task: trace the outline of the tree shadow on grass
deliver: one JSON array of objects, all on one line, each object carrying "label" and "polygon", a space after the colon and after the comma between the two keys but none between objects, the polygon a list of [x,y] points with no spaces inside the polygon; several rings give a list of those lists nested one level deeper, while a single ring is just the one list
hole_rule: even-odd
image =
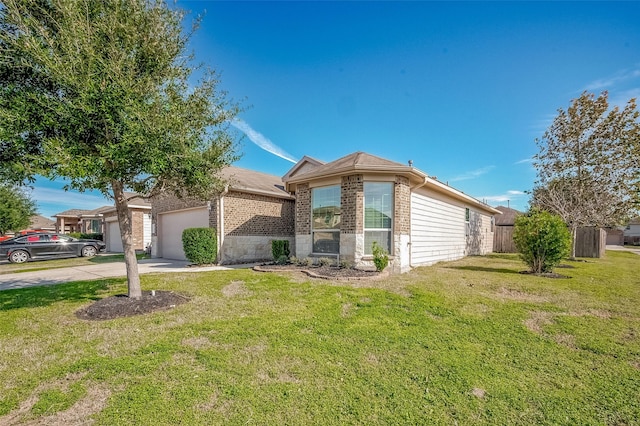
[{"label": "tree shadow on grass", "polygon": [[447,269],[453,269],[471,271],[487,272],[498,273],[518,274],[520,272],[504,268],[495,268],[476,266],[451,266]]},{"label": "tree shadow on grass", "polygon": [[80,281],[63,284],[48,285],[6,290],[0,291],[0,311],[5,311],[15,309],[48,306],[61,301],[96,301],[102,298],[100,294],[109,289],[110,286],[122,283],[123,278],[114,278],[94,281]]}]

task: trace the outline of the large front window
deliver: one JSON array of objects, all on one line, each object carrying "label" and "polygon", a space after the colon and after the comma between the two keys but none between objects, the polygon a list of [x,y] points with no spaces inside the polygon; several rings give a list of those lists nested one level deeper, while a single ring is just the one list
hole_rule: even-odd
[{"label": "large front window", "polygon": [[372,244],[375,242],[390,253],[392,253],[391,247],[392,243],[393,203],[393,183],[389,182],[382,183],[376,182],[364,182],[364,188],[365,220],[365,254],[372,254]]},{"label": "large front window", "polygon": [[312,221],[313,253],[320,253],[339,254],[340,243],[341,201],[340,186],[334,186],[315,188],[312,189]]}]

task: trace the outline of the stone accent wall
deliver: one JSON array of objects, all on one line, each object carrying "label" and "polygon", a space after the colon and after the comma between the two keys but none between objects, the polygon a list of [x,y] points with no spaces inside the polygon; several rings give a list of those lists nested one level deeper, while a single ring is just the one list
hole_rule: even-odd
[{"label": "stone accent wall", "polygon": [[224,243],[219,254],[219,263],[224,264],[232,264],[268,261],[273,260],[271,242],[275,239],[282,240],[287,239],[290,245],[291,255],[295,255],[294,247],[296,238],[279,236],[275,237],[269,236],[235,236],[227,235],[224,240]]},{"label": "stone accent wall", "polygon": [[341,234],[355,234],[364,232],[364,221],[363,214],[364,192],[363,174],[356,174],[342,177],[341,188]]},{"label": "stone accent wall", "polygon": [[311,235],[311,192],[308,184],[301,184],[297,186],[295,206],[295,235]]},{"label": "stone accent wall", "polygon": [[[224,196],[224,227],[225,235],[232,236],[270,236],[275,237],[294,236],[294,213],[295,205],[294,200],[284,199],[260,195],[236,192],[231,191]],[[212,206],[217,203],[212,202]]]},{"label": "stone accent wall", "polygon": [[395,181],[394,220],[394,235],[408,235],[410,232],[411,204],[411,194],[408,177],[396,176]]}]

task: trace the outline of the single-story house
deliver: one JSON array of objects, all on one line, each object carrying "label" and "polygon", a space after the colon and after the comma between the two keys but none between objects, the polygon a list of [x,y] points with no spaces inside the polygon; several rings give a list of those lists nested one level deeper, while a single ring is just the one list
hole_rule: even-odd
[{"label": "single-story house", "polygon": [[56,223],[52,220],[40,215],[31,216],[29,230],[48,231],[54,232],[55,230]]},{"label": "single-story house", "polygon": [[296,257],[330,257],[359,266],[372,264],[372,242],[376,242],[389,252],[392,271],[405,272],[413,266],[428,265],[439,261],[459,259],[467,255],[486,254],[493,250],[493,218],[499,211],[427,175],[410,164],[404,165],[362,152],[357,152],[329,163],[305,156],[287,172],[283,178],[233,167],[224,170],[223,175],[229,179],[228,187],[211,201],[181,200],[171,195],[152,200],[155,229],[152,255],[184,260],[181,241],[183,228],[209,226],[217,228],[220,264],[271,259],[271,239],[288,239]]},{"label": "single-story house", "polygon": [[222,170],[221,175],[227,182],[226,188],[211,200],[180,199],[172,195],[165,195],[152,199],[153,234],[151,256],[182,260],[186,259],[182,246],[182,232],[185,228],[198,227],[211,227],[217,230],[218,262],[223,264],[249,262],[271,259],[271,240],[289,240],[293,249],[294,237],[294,197],[284,190],[281,178],[260,172],[230,166]]},{"label": "single-story house", "polygon": [[102,212],[110,207],[108,206],[103,206],[93,210],[79,209],[70,209],[54,215],[53,216],[56,220],[55,231],[61,233],[73,233],[77,232],[84,233],[103,233],[104,231],[103,227]]},{"label": "single-story house", "polygon": [[626,226],[623,231],[624,235],[624,244],[635,245],[640,245],[640,216],[631,220]]},{"label": "single-story house", "polygon": [[429,265],[439,261],[459,259],[467,255],[480,255],[492,252],[494,226],[493,217],[499,211],[428,175],[409,164],[405,165],[362,152],[356,152],[329,163],[306,157],[299,161],[283,178],[286,191],[296,196],[295,251],[297,257],[318,256],[332,256],[359,266],[372,265],[372,246],[375,241],[390,254],[390,268],[395,272],[404,272],[415,266]]},{"label": "single-story house", "polygon": [[606,245],[615,245],[624,246],[624,227],[605,227],[606,235]]},{"label": "single-story house", "polygon": [[[129,199],[128,205],[132,220],[132,242],[135,250],[148,250],[151,244],[151,234],[152,229],[151,222],[151,205],[149,201],[141,197],[135,193],[125,192],[125,197]],[[102,211],[102,217],[104,224],[104,240],[107,252],[123,252],[123,248],[121,236],[117,214],[115,206],[110,206]]]},{"label": "single-story house", "polygon": [[[103,206],[92,210],[70,209],[52,216],[56,219],[55,232],[67,233],[76,232],[102,234],[108,252],[122,252],[123,248],[115,206]],[[125,193],[129,201],[129,208],[132,218],[133,246],[137,250],[145,250],[151,245],[151,204],[134,193]]]}]

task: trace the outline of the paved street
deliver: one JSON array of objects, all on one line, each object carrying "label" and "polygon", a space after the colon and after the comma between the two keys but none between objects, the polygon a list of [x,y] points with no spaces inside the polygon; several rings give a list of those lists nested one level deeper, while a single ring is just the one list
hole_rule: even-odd
[{"label": "paved street", "polygon": [[[124,261],[92,265],[34,271],[0,275],[0,290],[3,290],[36,286],[57,284],[75,281],[92,280],[109,277],[126,276]],[[139,274],[166,272],[194,272],[248,268],[254,264],[223,266],[188,267],[189,262],[156,258],[158,259],[145,259],[139,261]]]}]

